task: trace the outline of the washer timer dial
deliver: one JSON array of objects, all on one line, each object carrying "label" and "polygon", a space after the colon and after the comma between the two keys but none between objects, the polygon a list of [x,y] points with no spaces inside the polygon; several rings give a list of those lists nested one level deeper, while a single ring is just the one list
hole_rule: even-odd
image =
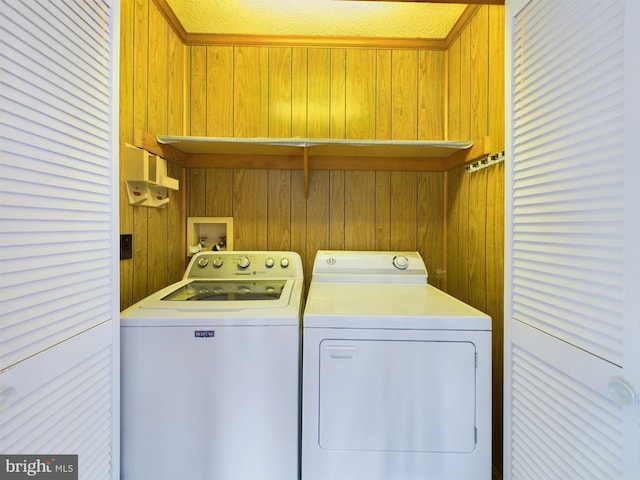
[{"label": "washer timer dial", "polygon": [[238,267],[242,269],[245,269],[249,267],[250,263],[250,259],[246,256],[240,256],[238,260]]}]

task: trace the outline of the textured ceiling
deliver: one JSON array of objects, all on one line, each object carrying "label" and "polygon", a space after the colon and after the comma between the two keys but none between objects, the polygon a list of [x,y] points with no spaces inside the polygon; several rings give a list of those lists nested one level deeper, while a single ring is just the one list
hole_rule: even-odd
[{"label": "textured ceiling", "polygon": [[439,4],[418,2],[354,1],[322,0],[166,0],[188,34],[196,33],[239,35],[330,36],[437,39],[444,39],[467,6],[463,4]]}]

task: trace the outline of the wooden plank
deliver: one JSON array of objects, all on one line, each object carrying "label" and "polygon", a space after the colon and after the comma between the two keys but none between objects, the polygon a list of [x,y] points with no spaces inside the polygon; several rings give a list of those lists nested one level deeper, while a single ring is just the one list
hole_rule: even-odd
[{"label": "wooden plank", "polygon": [[313,36],[297,35],[293,36],[281,35],[218,34],[200,33],[187,33],[184,40],[187,45],[228,45],[247,47],[279,47],[283,46],[298,47],[342,49],[375,48],[401,50],[445,50],[447,46],[446,39],[387,37],[333,36]]},{"label": "wooden plank", "polygon": [[307,106],[306,116],[307,120],[307,125],[306,136],[313,138],[329,138],[330,134],[331,84],[331,51],[328,49],[308,49],[308,83]]},{"label": "wooden plank", "polygon": [[287,170],[268,170],[267,220],[267,249],[272,250],[291,250],[291,171]]},{"label": "wooden plank", "polygon": [[[204,215],[190,215],[193,216],[224,217],[233,217],[233,182],[234,171],[231,169],[219,169],[209,168],[205,170],[205,188],[204,192],[205,200],[205,211]],[[190,169],[193,171],[198,169]]]},{"label": "wooden plank", "polygon": [[161,157],[166,160],[173,162],[181,166],[187,166],[187,160],[186,162],[187,155],[170,145],[161,144],[157,142],[156,137],[141,129],[137,129],[134,140],[134,146],[141,148]]},{"label": "wooden plank", "polygon": [[376,50],[350,49],[346,53],[346,72],[345,85],[346,101],[345,108],[346,130],[346,139],[369,139],[375,137],[375,110],[376,106],[375,97],[376,63]]},{"label": "wooden plank", "polygon": [[207,47],[190,47],[190,65],[191,69],[190,74],[191,85],[190,96],[190,116],[189,135],[207,135],[207,85],[208,81],[207,72]]},{"label": "wooden plank", "polygon": [[[487,295],[486,284],[486,275],[487,271],[486,258],[487,197],[487,170],[483,169],[473,173],[469,177],[470,198],[469,211],[469,302],[478,309],[486,312]],[[480,136],[488,134],[488,94],[489,66],[488,37],[489,33],[488,16],[488,7],[481,7],[472,19],[470,24],[471,46],[471,92],[472,134]]]},{"label": "wooden plank", "polygon": [[233,73],[234,52],[233,47],[225,46],[212,46],[206,48],[206,130],[208,136],[233,136],[233,98],[234,84]]},{"label": "wooden plank", "polygon": [[[167,163],[169,177],[180,179],[180,191],[169,191],[170,200],[167,206],[168,246],[167,282],[172,283],[181,279],[185,269],[184,253],[186,249],[186,230],[184,226],[186,222],[186,169],[172,162]],[[168,30],[168,93],[167,132],[183,134],[187,132],[185,111],[187,105],[185,96],[186,88],[186,57],[187,49],[172,30]]]},{"label": "wooden plank", "polygon": [[461,202],[459,191],[459,187],[461,180],[462,168],[457,168],[446,173],[447,205],[446,227],[447,254],[446,258],[447,278],[447,292],[459,299],[460,282],[460,230]]},{"label": "wooden plank", "polygon": [[264,47],[237,47],[234,51],[234,116],[233,121],[235,137],[269,137],[269,110],[268,96],[269,92],[268,71],[268,49]]},{"label": "wooden plank", "polygon": [[448,58],[448,90],[448,104],[447,131],[448,129],[447,139],[461,139],[461,131],[460,117],[461,109],[461,49],[460,51],[461,42],[458,38],[447,52]]},{"label": "wooden plank", "polygon": [[202,217],[207,216],[206,210],[208,202],[207,195],[207,170],[202,168],[190,168],[188,176],[189,181],[186,187],[189,193],[188,196],[188,216],[193,217]]},{"label": "wooden plank", "polygon": [[[149,13],[149,45],[153,47],[149,49],[149,69],[147,107],[148,117],[148,128],[153,132],[165,133],[167,129],[168,107],[168,87],[167,83],[168,73],[168,28],[157,8],[150,6]],[[139,211],[146,211],[148,219],[148,229],[147,244],[148,260],[147,295],[156,292],[168,284],[168,266],[169,262],[168,253],[169,244],[175,240],[169,237],[168,230],[167,208],[144,208]]]},{"label": "wooden plank", "polygon": [[392,52],[392,101],[391,140],[413,140],[417,139],[417,117],[418,93],[417,83],[418,61],[418,53],[415,51],[402,51],[398,50]]},{"label": "wooden plank", "polygon": [[335,49],[331,51],[331,82],[330,125],[329,138],[345,138],[346,132],[345,128],[346,102],[345,78],[346,76],[346,53],[344,49]]},{"label": "wooden plank", "polygon": [[329,248],[330,202],[330,172],[326,171],[315,171],[311,173],[311,180],[309,188],[309,195],[306,205],[306,250],[304,259],[305,263],[305,277],[308,287],[311,277],[313,264],[317,250]]},{"label": "wooden plank", "polygon": [[[309,170],[347,170],[406,171],[447,171],[449,167],[445,160],[440,158],[426,159],[415,158],[353,157],[317,157],[309,156]],[[302,155],[288,156],[258,155],[208,155],[190,154],[184,166],[191,168],[243,168],[266,169],[284,169],[303,170],[303,159]]]},{"label": "wooden plank", "polygon": [[345,171],[332,170],[330,173],[330,196],[329,243],[329,249],[341,250],[345,248]]},{"label": "wooden plank", "polygon": [[[134,89],[134,129],[148,130],[147,118],[148,94],[148,76],[150,68],[148,61],[149,47],[149,3],[145,0],[136,0],[134,7]],[[149,261],[148,252],[148,218],[146,209],[133,208],[133,277],[132,284],[133,288],[132,301],[136,302],[148,295],[148,274]]]},{"label": "wooden plank", "polygon": [[292,48],[287,48],[271,47],[268,51],[268,127],[268,137],[283,138],[292,136]]},{"label": "wooden plank", "polygon": [[391,140],[391,116],[392,88],[391,83],[392,79],[391,60],[391,50],[378,50],[376,53],[376,109],[375,113],[376,121],[376,125],[375,138],[379,140]]},{"label": "wooden plank", "polygon": [[291,171],[291,250],[296,252],[300,255],[303,262],[303,269],[305,273],[305,279],[310,279],[310,267],[306,262],[309,254],[308,250],[307,217],[307,208],[308,202],[304,199],[302,171]]},{"label": "wooden plank", "polygon": [[267,250],[268,190],[268,174],[266,170],[258,170],[236,169],[234,173],[233,211],[234,223],[234,250]]},{"label": "wooden plank", "polygon": [[466,28],[460,35],[460,125],[459,138],[470,138],[471,132],[471,56],[470,33],[470,29]]},{"label": "wooden plank", "polygon": [[429,277],[429,283],[440,289],[444,289],[445,272],[444,225],[445,200],[444,187],[444,173],[422,172],[417,174],[417,249],[421,254],[426,264]]},{"label": "wooden plank", "polygon": [[391,172],[376,171],[375,178],[376,182],[375,201],[375,215],[376,219],[375,238],[375,250],[391,250]]},{"label": "wooden plank", "polygon": [[292,51],[292,61],[291,86],[292,90],[291,108],[292,122],[291,137],[307,137],[308,125],[308,80],[307,67],[308,63],[307,56],[307,49],[295,48]]},{"label": "wooden plank", "polygon": [[397,172],[391,172],[391,250],[404,250],[413,251],[417,250],[416,239],[417,225],[417,176],[416,172]]},{"label": "wooden plank", "polygon": [[439,140],[445,138],[445,126],[444,128],[446,94],[445,89],[445,52],[421,51],[419,55],[418,80],[418,126],[417,139]]},{"label": "wooden plank", "polygon": [[375,246],[375,224],[376,220],[375,211],[375,172],[369,171],[346,171],[345,176],[345,214],[344,218],[345,232],[345,248],[356,250],[373,250]]},{"label": "wooden plank", "polygon": [[[120,55],[120,121],[119,137],[120,141],[120,159],[123,155],[124,143],[133,143],[134,133],[134,96],[133,92],[134,80],[134,54],[133,49],[134,27],[134,2],[126,2],[121,7],[122,11],[120,29],[121,40]],[[120,310],[124,309],[133,303],[133,259],[120,260]],[[133,208],[129,203],[126,188],[120,188],[119,195],[119,222],[121,234],[131,234],[133,230]],[[120,185],[123,185],[123,164],[122,160],[119,164],[119,173]]]}]

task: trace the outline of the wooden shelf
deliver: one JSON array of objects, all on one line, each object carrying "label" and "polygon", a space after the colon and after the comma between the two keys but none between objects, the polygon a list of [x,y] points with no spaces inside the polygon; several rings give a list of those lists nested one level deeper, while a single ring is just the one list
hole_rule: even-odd
[{"label": "wooden shelf", "polygon": [[488,137],[474,141],[351,140],[339,139],[275,138],[236,138],[222,137],[154,136],[138,130],[136,137],[137,146],[187,168],[237,168],[296,169],[304,170],[305,198],[308,192],[309,170],[375,170],[398,171],[446,171],[490,155],[490,141]]}]

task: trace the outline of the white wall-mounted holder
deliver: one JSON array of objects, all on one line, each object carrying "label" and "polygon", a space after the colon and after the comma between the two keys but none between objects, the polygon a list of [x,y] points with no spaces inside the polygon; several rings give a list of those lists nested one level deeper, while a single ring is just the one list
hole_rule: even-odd
[{"label": "white wall-mounted holder", "polygon": [[233,250],[233,217],[187,217],[187,256],[192,257],[196,252],[207,250]]},{"label": "white wall-mounted holder", "polygon": [[123,171],[129,203],[135,206],[153,207],[157,208],[162,207],[169,202],[169,190],[179,190],[179,180],[167,176],[167,164],[165,159],[129,144],[125,144],[123,155]]}]

